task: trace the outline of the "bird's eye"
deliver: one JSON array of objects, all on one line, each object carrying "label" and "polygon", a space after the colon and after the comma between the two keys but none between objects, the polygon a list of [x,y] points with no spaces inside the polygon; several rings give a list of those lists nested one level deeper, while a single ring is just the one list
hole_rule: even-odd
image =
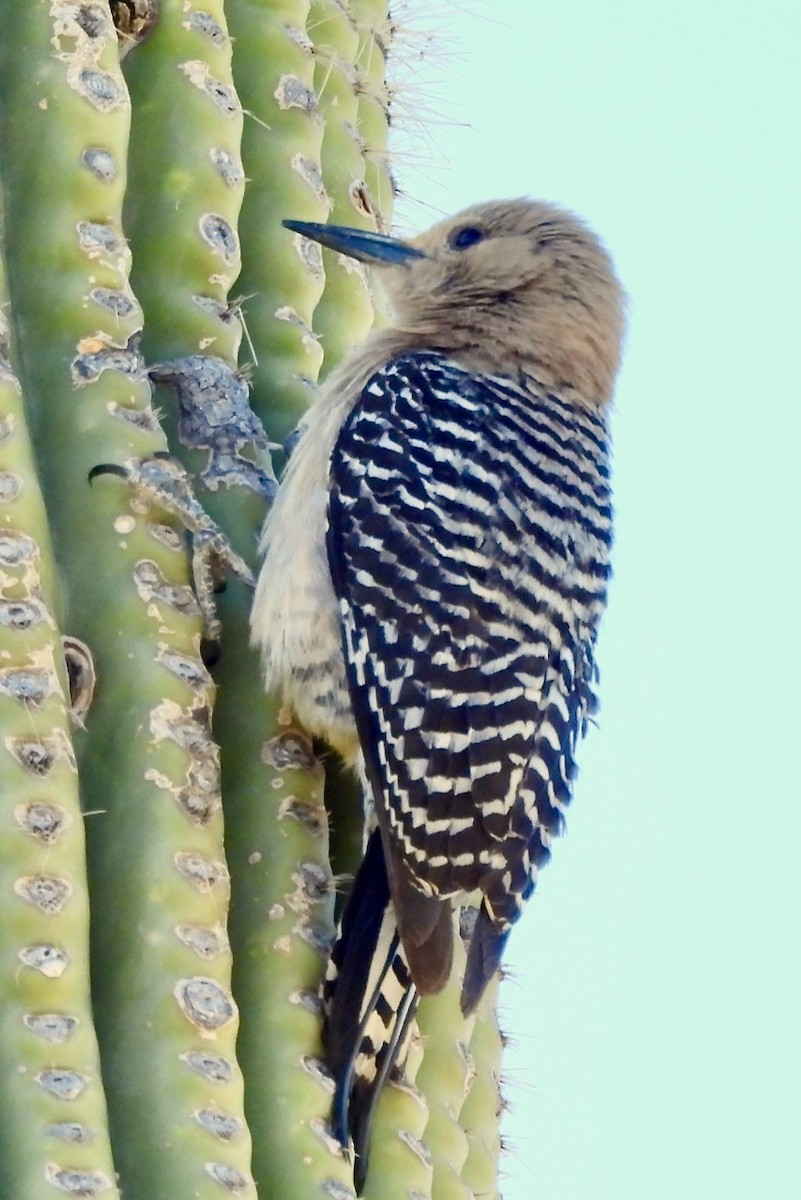
[{"label": "bird's eye", "polygon": [[451,234],[448,240],[448,244],[451,249],[461,250],[473,245],[480,241],[484,240],[486,236],[485,232],[477,227],[470,226],[466,226],[458,229]]}]

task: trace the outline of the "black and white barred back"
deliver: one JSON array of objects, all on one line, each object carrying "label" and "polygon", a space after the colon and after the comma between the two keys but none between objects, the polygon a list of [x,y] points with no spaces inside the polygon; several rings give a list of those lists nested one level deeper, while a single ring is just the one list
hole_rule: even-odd
[{"label": "black and white barred back", "polygon": [[340,607],[350,694],[385,852],[421,893],[440,901],[479,889],[485,897],[469,950],[461,1007],[471,1012],[495,970],[510,929],[533,890],[537,869],[548,860],[551,838],[559,832],[575,774],[575,746],[595,705],[593,647],[608,585],[611,536],[608,436],[603,417],[569,398],[546,391],[532,379],[474,375],[439,354],[407,353],[373,375],[339,433],[331,460],[327,542],[329,565]]}]

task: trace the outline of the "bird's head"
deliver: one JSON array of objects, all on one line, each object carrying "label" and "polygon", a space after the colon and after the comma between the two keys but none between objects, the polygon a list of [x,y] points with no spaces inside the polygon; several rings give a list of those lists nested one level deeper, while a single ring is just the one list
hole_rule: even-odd
[{"label": "bird's head", "polygon": [[624,325],[624,295],[608,254],[597,237],[576,215],[541,201],[515,200],[476,204],[407,241],[344,227],[287,222],[287,226],[336,250],[381,268],[381,281],[393,311],[392,329],[404,349],[435,349],[452,355],[469,368],[511,375],[522,369],[549,386],[572,389],[589,404],[603,404],[610,398],[619,364]]}]

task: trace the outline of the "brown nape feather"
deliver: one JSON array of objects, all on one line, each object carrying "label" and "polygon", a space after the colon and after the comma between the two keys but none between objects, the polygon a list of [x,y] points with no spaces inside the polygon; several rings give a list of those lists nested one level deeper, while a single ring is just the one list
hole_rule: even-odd
[{"label": "brown nape feather", "polygon": [[413,884],[409,869],[394,846],[385,842],[385,849],[389,850],[389,879],[398,930],[403,944],[413,982],[421,995],[437,994],[446,984],[451,973],[453,958],[453,912],[451,902],[426,895]]},{"label": "brown nape feather", "polygon": [[[573,391],[579,403],[601,407],[611,399],[624,325],[624,296],[610,258],[597,236],[577,217],[546,203],[522,200],[479,204],[439,224],[409,242],[427,255],[404,264],[380,267],[375,273],[393,309],[391,328],[375,335],[364,345],[364,354],[383,356],[383,360],[410,350],[432,349],[446,353],[469,371],[514,376],[522,372],[563,393]],[[465,230],[478,231],[479,239],[460,248],[457,236]]]}]

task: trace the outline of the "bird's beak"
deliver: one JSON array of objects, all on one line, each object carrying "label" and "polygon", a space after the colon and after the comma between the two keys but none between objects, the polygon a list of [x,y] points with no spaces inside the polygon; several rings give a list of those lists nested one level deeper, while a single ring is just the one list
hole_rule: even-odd
[{"label": "bird's beak", "polygon": [[379,265],[403,264],[414,258],[427,257],[424,252],[404,241],[370,231],[340,226],[290,220],[285,220],[281,223],[286,228],[343,254],[370,264]]}]

